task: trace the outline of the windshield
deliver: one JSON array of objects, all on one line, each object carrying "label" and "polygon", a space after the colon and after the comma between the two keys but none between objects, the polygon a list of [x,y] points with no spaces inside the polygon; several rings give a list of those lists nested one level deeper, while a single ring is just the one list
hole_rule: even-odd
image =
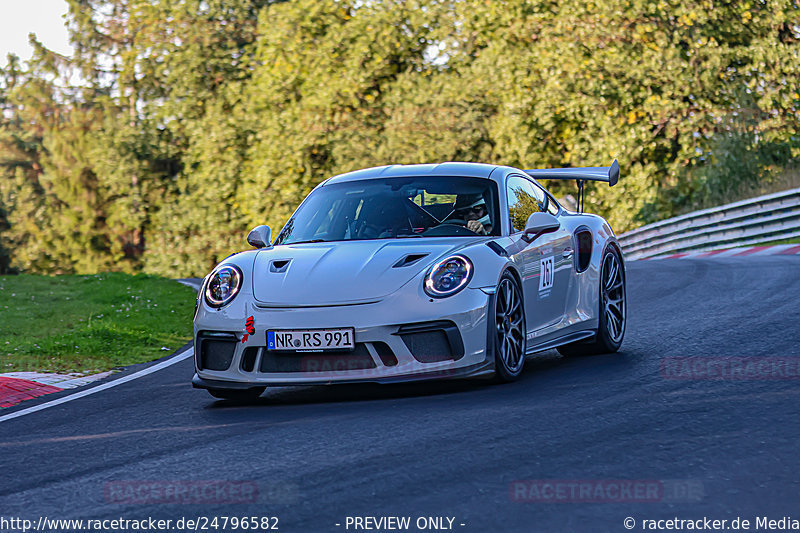
[{"label": "windshield", "polygon": [[496,183],[488,179],[460,177],[438,177],[402,177],[354,181],[326,185],[313,191],[301,205],[284,227],[275,241],[275,245],[311,242],[422,237],[499,235]]}]

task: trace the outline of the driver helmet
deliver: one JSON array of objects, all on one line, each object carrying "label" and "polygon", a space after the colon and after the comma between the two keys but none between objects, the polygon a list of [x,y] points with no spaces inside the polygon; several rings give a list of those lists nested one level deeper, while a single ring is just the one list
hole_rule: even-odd
[{"label": "driver helmet", "polygon": [[482,206],[485,214],[480,218],[476,220],[485,226],[491,223],[488,210],[488,207],[482,194],[461,194],[463,195],[458,195],[454,206],[454,211],[462,213]]}]

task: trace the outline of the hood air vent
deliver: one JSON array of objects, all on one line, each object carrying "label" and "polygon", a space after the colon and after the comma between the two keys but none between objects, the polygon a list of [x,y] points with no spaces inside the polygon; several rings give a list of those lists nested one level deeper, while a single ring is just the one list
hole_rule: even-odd
[{"label": "hood air vent", "polygon": [[393,268],[400,268],[409,266],[417,262],[427,256],[429,254],[425,253],[423,254],[408,254],[393,265]]},{"label": "hood air vent", "polygon": [[291,261],[290,259],[286,260],[273,260],[270,264],[269,271],[275,273],[281,273],[285,272],[288,266]]}]

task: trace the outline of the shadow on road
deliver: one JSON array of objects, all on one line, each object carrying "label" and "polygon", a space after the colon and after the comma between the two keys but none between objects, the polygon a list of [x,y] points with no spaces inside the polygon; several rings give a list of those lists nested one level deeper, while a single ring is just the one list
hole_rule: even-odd
[{"label": "shadow on road", "polygon": [[564,376],[572,376],[576,371],[585,377],[586,367],[591,367],[593,376],[625,364],[626,357],[623,352],[603,356],[564,358],[553,349],[528,358],[522,375],[516,383],[507,385],[497,384],[491,379],[440,380],[406,383],[380,384],[376,383],[275,387],[268,387],[266,392],[256,401],[244,402],[229,400],[212,400],[207,409],[223,409],[247,405],[255,407],[266,406],[313,404],[318,403],[323,404],[345,402],[359,402],[449,395],[496,389],[499,392],[510,392],[507,387],[513,387],[517,390],[523,389],[538,388],[543,379],[551,384],[559,378],[548,371],[560,368],[565,371],[567,366],[572,367]]}]

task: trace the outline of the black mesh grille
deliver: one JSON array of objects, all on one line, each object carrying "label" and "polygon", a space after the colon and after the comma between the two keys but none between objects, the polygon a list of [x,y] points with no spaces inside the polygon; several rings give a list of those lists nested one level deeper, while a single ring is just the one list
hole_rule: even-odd
[{"label": "black mesh grille", "polygon": [[244,352],[242,358],[241,365],[241,369],[244,371],[249,372],[253,371],[258,353],[259,348],[255,347],[248,347]]},{"label": "black mesh grille", "polygon": [[397,358],[394,353],[389,346],[389,345],[383,342],[373,342],[373,346],[378,354],[384,366],[395,366],[398,362]]},{"label": "black mesh grille", "polygon": [[355,348],[352,352],[336,352],[332,353],[280,351],[264,350],[259,367],[260,372],[267,373],[292,372],[320,373],[325,372],[337,372],[368,369],[377,368],[364,343],[356,343]]},{"label": "black mesh grille", "polygon": [[201,368],[205,369],[221,371],[229,368],[231,364],[236,346],[236,342],[217,340],[203,339],[201,342]]},{"label": "black mesh grille", "polygon": [[413,356],[418,362],[427,363],[454,360],[447,334],[442,330],[435,330],[422,332],[401,334],[402,339]]}]

